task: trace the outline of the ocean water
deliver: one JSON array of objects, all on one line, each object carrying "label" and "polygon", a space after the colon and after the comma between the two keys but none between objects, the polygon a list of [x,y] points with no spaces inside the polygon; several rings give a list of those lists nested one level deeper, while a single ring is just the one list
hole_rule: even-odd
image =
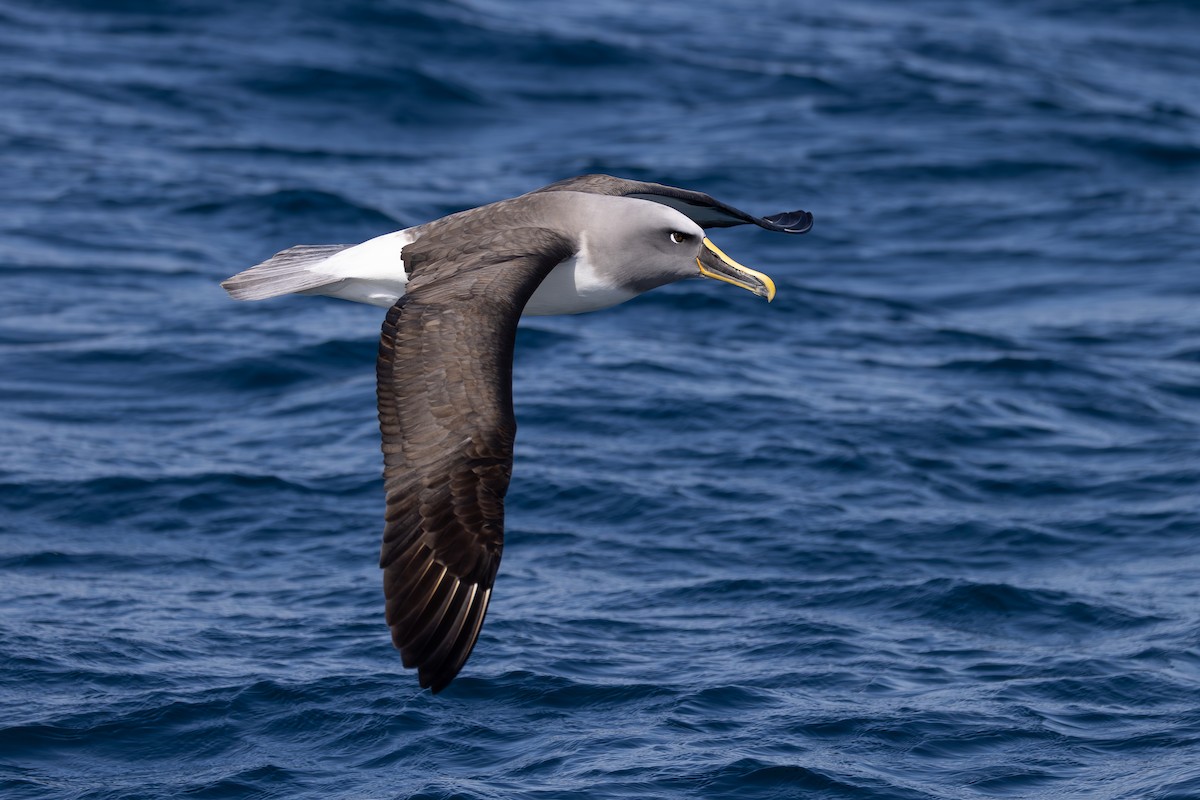
[{"label": "ocean water", "polygon": [[[0,0],[0,797],[31,798],[751,798],[1072,798],[1180,800],[1200,797],[1200,6],[1186,0],[945,0],[758,3],[500,0],[253,3]],[[817,225],[803,238],[739,228],[712,235],[731,256],[776,278],[774,304],[709,280],[672,285],[604,313],[523,322],[514,369],[519,440],[504,560],[480,643],[459,679],[437,698],[419,689],[388,640],[377,561],[383,507],[373,368],[381,310],[317,297],[234,304],[217,281],[293,243],[354,242],[591,171],[697,188],[756,214],[808,208]]]}]

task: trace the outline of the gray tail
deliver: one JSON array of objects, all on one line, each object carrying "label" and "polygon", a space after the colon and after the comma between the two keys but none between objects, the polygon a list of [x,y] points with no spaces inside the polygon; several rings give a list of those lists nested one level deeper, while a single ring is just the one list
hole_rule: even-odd
[{"label": "gray tail", "polygon": [[352,245],[339,244],[335,245],[297,245],[281,251],[268,260],[226,279],[220,284],[234,299],[247,301],[265,299],[285,294],[308,291],[339,280],[336,276],[313,272],[312,268]]}]

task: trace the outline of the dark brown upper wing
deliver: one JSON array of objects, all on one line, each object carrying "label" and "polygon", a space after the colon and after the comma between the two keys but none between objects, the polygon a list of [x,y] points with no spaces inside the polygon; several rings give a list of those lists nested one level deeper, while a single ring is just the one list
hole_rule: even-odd
[{"label": "dark brown upper wing", "polygon": [[542,229],[520,228],[484,235],[432,235],[404,248],[404,261],[412,276],[405,296],[390,310],[383,325],[377,367],[377,393],[385,466],[386,520],[381,553],[388,625],[405,666],[418,668],[420,684],[437,692],[449,684],[469,657],[484,619],[503,548],[504,499],[510,479],[516,427],[511,398],[512,355],[518,319],[528,299],[551,269],[575,249],[562,236]]},{"label": "dark brown upper wing", "polygon": [[558,181],[536,191],[571,191],[629,197],[657,202],[675,208],[703,228],[728,227],[744,224],[755,224],[768,230],[794,234],[806,233],[813,225],[812,213],[800,210],[759,217],[747,213],[719,201],[704,193],[653,183],[629,180],[601,174],[591,174]]}]

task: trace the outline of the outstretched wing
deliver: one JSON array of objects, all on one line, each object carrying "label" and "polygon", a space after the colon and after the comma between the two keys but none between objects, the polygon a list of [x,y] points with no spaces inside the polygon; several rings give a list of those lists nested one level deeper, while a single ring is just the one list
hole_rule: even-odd
[{"label": "outstretched wing", "polygon": [[755,224],[768,230],[794,234],[806,233],[813,225],[812,213],[800,210],[759,217],[747,213],[719,201],[706,194],[655,183],[635,181],[599,174],[591,174],[567,179],[551,184],[537,191],[571,191],[629,197],[657,202],[675,208],[703,228],[728,227],[744,224]]},{"label": "outstretched wing", "polygon": [[512,359],[517,323],[525,304],[545,276],[574,249],[561,236],[542,229],[523,228],[482,237],[433,237],[405,248],[404,261],[412,276],[404,297],[391,308],[383,325],[377,367],[377,395],[385,466],[386,520],[381,553],[388,625],[405,667],[417,667],[421,686],[439,692],[455,678],[474,646],[486,613],[503,546],[504,498],[509,484],[516,427],[511,396]]}]

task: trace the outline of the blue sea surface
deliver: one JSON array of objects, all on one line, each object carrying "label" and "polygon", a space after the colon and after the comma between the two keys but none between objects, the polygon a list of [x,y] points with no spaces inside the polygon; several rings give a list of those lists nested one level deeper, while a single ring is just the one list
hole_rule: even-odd
[{"label": "blue sea surface", "polygon": [[[843,3],[422,0],[319,2],[0,0],[0,796],[6,800],[196,798],[668,798],[950,800],[981,798],[1200,799],[1200,6],[1190,0],[849,0]],[[684,281],[599,314],[524,320],[514,363],[518,440],[504,560],[483,634],[462,675],[438,697],[421,690],[389,642],[377,562],[384,501],[373,381],[381,309],[312,296],[235,304],[217,282],[291,244],[357,241],[592,171],[698,189],[758,215],[804,207],[817,221],[803,238],[744,228],[712,232],[730,256],[775,277],[774,304],[715,281]]]}]

